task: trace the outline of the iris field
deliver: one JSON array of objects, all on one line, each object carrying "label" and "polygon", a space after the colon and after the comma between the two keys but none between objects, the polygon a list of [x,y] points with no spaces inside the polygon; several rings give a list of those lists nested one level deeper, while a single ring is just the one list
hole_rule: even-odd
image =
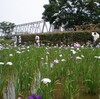
[{"label": "iris field", "polygon": [[23,45],[18,47],[14,47],[7,45],[3,45],[0,49],[0,99],[18,99],[18,97],[22,97],[22,99],[26,99],[33,94],[42,96],[42,99],[53,99],[54,95],[55,95],[54,90],[58,88],[55,88],[55,87],[58,81],[61,86],[60,90],[63,95],[62,99],[75,99],[76,95],[78,97],[81,91],[86,93],[95,94],[99,94],[100,90],[100,48],[78,47],[80,48],[74,47],[64,47],[66,48],[58,47],[47,47],[43,46],[39,47],[35,46],[32,45],[28,46]]}]

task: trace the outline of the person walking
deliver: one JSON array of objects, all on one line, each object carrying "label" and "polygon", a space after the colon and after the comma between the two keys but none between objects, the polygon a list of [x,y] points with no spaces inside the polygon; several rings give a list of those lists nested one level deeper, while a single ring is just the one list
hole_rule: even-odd
[{"label": "person walking", "polygon": [[40,38],[37,34],[35,37],[35,42],[37,46],[40,46]]}]

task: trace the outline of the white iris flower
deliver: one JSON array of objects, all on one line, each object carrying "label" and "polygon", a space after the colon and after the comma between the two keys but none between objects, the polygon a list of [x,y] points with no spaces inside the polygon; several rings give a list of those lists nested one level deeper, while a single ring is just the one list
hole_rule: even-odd
[{"label": "white iris flower", "polygon": [[44,84],[51,83],[51,80],[48,78],[44,78],[40,81],[43,82]]},{"label": "white iris flower", "polygon": [[8,62],[5,64],[9,65],[13,65],[13,63],[12,62]]}]

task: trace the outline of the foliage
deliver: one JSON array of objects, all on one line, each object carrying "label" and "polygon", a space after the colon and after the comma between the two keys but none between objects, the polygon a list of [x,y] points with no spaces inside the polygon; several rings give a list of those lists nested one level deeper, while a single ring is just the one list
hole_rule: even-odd
[{"label": "foliage", "polygon": [[15,24],[10,22],[4,22],[6,21],[0,23],[0,29],[2,29],[3,33],[8,34],[10,34],[13,30],[15,26]]},{"label": "foliage", "polygon": [[1,38],[3,39],[0,38],[0,44],[3,44],[8,45],[13,43],[13,40],[9,39],[5,39]]},{"label": "foliage", "polygon": [[99,23],[100,23],[100,1],[98,0],[49,0],[49,4],[44,5],[45,12],[44,10],[43,15],[42,19],[43,18],[46,21],[50,22],[50,24],[54,24],[55,28],[59,28],[59,26],[63,26],[66,30],[66,28],[71,28],[75,26],[73,25],[80,25],[89,24],[94,23],[92,24]]},{"label": "foliage", "polygon": [[[13,48],[9,46],[7,47],[5,49],[5,47],[0,51],[0,94],[2,97],[2,94],[6,88],[7,86],[7,81],[13,83],[15,87],[16,99],[19,93],[23,93],[22,94],[24,98],[25,99],[34,92],[37,94],[41,94],[43,98],[44,99],[51,99],[52,97],[52,91],[54,90],[54,86],[58,79],[60,82],[63,86],[62,86],[64,90],[64,98],[73,99],[75,95],[77,95],[83,86],[84,87],[85,87],[87,93],[89,93],[93,94],[100,91],[100,72],[99,74],[100,68],[100,60],[99,62],[100,57],[100,53],[99,48],[67,48],[69,49],[50,47],[41,47],[29,46],[25,46],[15,47]],[[45,84],[40,81],[44,78],[49,78],[51,79],[51,83]],[[8,65],[5,63],[9,62],[9,61],[13,63],[12,65]],[[76,52],[76,54],[72,54],[71,50],[77,51]],[[76,59],[77,56],[81,58],[82,59]],[[98,56],[98,58],[95,58],[95,56]],[[2,62],[5,64],[1,64]],[[5,91],[6,93],[8,92],[6,91]],[[58,94],[57,94],[58,96],[60,95]],[[57,92],[59,91],[58,89]]]},{"label": "foliage", "polygon": [[[42,43],[46,45],[48,45],[49,42],[49,45],[53,45],[51,44],[56,45],[56,44],[60,45],[62,41],[65,45],[72,44],[74,42],[79,42],[81,44],[85,44],[89,39],[92,43],[93,39],[93,38],[91,34],[92,31],[74,31],[70,32],[64,32],[54,33],[50,33],[38,34],[40,37],[41,44]],[[20,36],[22,37],[22,43],[26,42],[29,43],[34,44],[35,40],[35,35],[34,34],[32,35],[24,35]],[[97,32],[100,33],[99,29]]]}]

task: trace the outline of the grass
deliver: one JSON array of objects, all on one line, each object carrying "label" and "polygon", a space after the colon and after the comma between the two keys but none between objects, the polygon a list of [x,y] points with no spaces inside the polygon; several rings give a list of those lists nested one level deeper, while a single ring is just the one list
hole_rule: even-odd
[{"label": "grass", "polygon": [[[46,47],[36,47],[31,45],[31,46],[12,47],[8,46],[4,47],[1,51],[0,49],[0,62],[2,62],[5,64],[0,64],[0,89],[1,97],[4,93],[4,89],[5,90],[9,92],[10,91],[5,89],[10,85],[13,84],[14,89],[15,93],[15,97],[16,97],[20,94],[25,98],[23,99],[27,99],[27,97],[33,93],[42,95],[43,99],[51,99],[53,90],[54,90],[54,86],[57,80],[59,80],[61,83],[63,88],[64,98],[72,99],[80,92],[81,88],[81,86],[83,86],[85,90],[85,92],[94,94],[98,92],[99,92],[100,88],[100,58],[95,58],[95,56],[100,56],[99,48],[64,48]],[[42,83],[40,79],[47,78],[51,79],[51,83],[45,84]],[[72,50],[76,51],[76,55],[71,52],[71,49],[74,49]],[[7,62],[12,62],[12,65],[7,65]]]}]

